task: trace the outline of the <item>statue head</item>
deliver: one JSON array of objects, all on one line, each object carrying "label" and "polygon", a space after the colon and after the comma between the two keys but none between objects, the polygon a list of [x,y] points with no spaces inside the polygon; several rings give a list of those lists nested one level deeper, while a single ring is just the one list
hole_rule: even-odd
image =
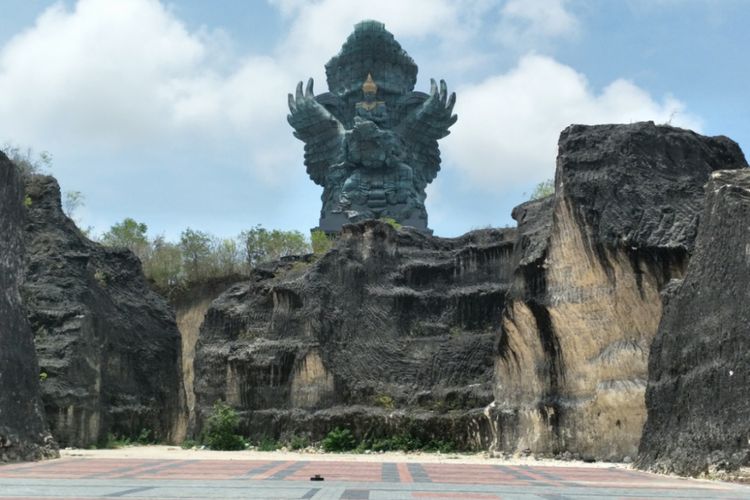
[{"label": "statue head", "polygon": [[325,65],[328,87],[332,93],[339,95],[359,94],[363,79],[371,72],[379,76],[381,95],[386,94],[402,95],[413,90],[417,80],[417,66],[381,22],[369,20],[355,24],[354,32],[349,36],[338,54]]}]

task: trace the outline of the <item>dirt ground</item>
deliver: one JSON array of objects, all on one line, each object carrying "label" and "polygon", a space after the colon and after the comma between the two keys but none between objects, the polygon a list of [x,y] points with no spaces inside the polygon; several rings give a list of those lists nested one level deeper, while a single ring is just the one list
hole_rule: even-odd
[{"label": "dirt ground", "polygon": [[159,445],[149,445],[147,446],[130,446],[114,449],[75,449],[69,448],[61,450],[61,457],[162,459],[173,460],[277,460],[298,461],[302,460],[317,461],[387,462],[453,463],[468,464],[535,465],[567,467],[580,466],[602,468],[614,467],[619,468],[630,468],[629,464],[603,462],[587,463],[573,460],[567,461],[548,459],[538,459],[531,457],[492,457],[486,453],[465,454],[461,453],[451,453],[447,454],[422,452],[344,453],[325,453],[311,449],[296,451],[276,451],[268,452],[248,450],[242,451],[218,451],[195,449],[183,449],[177,446]]}]

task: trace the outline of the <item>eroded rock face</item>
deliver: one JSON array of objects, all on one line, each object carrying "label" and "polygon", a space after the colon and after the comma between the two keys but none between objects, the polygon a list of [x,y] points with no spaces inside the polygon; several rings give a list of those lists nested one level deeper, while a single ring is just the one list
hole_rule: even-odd
[{"label": "eroded rock face", "polygon": [[203,320],[212,302],[223,292],[232,285],[245,280],[238,276],[231,276],[198,283],[192,283],[186,288],[168,294],[170,304],[174,310],[177,325],[181,338],[182,364],[182,372],[186,396],[186,406],[178,422],[174,437],[176,442],[181,442],[186,438],[189,429],[195,427],[194,416],[195,403],[194,382],[194,362],[196,345]]},{"label": "eroded rock face", "polygon": [[516,270],[503,315],[495,377],[495,401],[492,412],[496,426],[496,448],[510,452],[527,449],[537,453],[570,453],[598,459],[618,460],[635,456],[646,414],[644,405],[648,352],[662,313],[661,291],[670,280],[682,277],[694,243],[698,218],[703,202],[703,186],[715,169],[748,167],[738,145],[725,137],[704,137],[692,132],[647,122],[628,125],[572,126],[561,133],[554,198],[518,207],[513,215],[519,223],[519,238],[515,252]]},{"label": "eroded rock face", "polygon": [[151,438],[167,441],[171,439],[184,400],[180,364],[180,338],[173,315],[163,298],[150,290],[144,279],[139,261],[130,251],[104,247],[87,239],[61,211],[59,186],[53,177],[35,176],[27,180],[26,191],[30,201],[25,236],[28,255],[23,295],[34,335],[40,368],[47,376],[41,387],[45,410],[53,434],[62,446],[88,446],[104,438],[108,433],[128,437],[138,436],[144,428],[151,432]]},{"label": "eroded rock face", "polygon": [[489,445],[489,422],[482,410],[492,401],[492,373],[496,335],[512,270],[514,229],[476,231],[455,239],[434,238],[410,229],[396,231],[384,223],[370,221],[345,227],[336,248],[317,261],[291,260],[255,272],[253,279],[230,288],[211,305],[201,330],[196,352],[195,386],[199,427],[214,402],[221,399],[236,407],[243,415],[243,431],[252,438],[306,434],[317,440],[335,426],[349,427],[359,437],[408,431],[425,439],[441,438],[469,448]]},{"label": "eroded rock face", "polygon": [[691,475],[698,475],[723,470],[732,471],[750,463],[750,322],[750,188],[750,169],[714,172],[705,188],[707,193],[694,252],[683,280],[670,286],[662,320],[651,348],[646,399],[648,415],[640,447],[639,466],[653,471]]},{"label": "eroded rock face", "polygon": [[23,255],[24,196],[22,184],[17,169],[4,154],[0,152],[0,288],[0,377],[0,463],[11,461],[36,460],[58,456],[57,448],[49,433],[43,414],[39,389],[39,374],[32,333],[26,318],[19,291],[24,276]]}]

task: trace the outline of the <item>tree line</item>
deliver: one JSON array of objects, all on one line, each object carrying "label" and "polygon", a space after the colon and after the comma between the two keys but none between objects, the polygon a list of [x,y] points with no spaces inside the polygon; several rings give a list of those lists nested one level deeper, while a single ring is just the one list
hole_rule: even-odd
[{"label": "tree line", "polygon": [[[244,231],[234,238],[221,238],[206,232],[188,228],[182,232],[178,241],[168,241],[164,236],[148,237],[148,226],[131,218],[126,218],[98,237],[93,235],[93,228],[80,228],[81,222],[74,214],[85,205],[85,196],[79,191],[65,191],[62,195],[62,208],[66,215],[71,218],[86,236],[107,246],[128,248],[141,260],[145,276],[158,287],[165,290],[188,283],[229,276],[246,274],[256,265],[291,255],[324,254],[333,244],[323,231],[313,231],[309,239],[299,231],[269,230],[259,225]],[[52,165],[52,155],[45,151],[37,154],[30,148],[26,148],[6,142],[0,148],[17,167],[24,177],[47,173]]]},{"label": "tree line", "polygon": [[168,241],[164,236],[148,237],[148,226],[129,217],[115,224],[97,239],[102,244],[113,247],[124,247],[130,249],[142,262],[144,273],[160,289],[169,289],[188,283],[235,275],[247,274],[254,266],[290,255],[319,254],[325,253],[331,246],[331,242],[323,231],[313,231],[310,238],[295,230],[287,231],[275,229],[270,230],[258,225],[242,232],[235,238],[222,238],[203,231],[188,228],[181,232],[179,241]]}]

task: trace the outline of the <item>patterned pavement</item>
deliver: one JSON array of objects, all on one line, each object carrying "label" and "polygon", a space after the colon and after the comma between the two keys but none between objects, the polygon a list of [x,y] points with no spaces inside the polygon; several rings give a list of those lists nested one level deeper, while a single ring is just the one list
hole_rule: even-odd
[{"label": "patterned pavement", "polygon": [[[493,464],[453,464],[445,463],[266,460],[164,460],[142,459],[64,458],[51,461],[0,466],[0,499],[29,500],[46,499],[113,499],[240,499],[386,500],[415,499],[431,500],[460,499],[492,500],[523,499],[577,499],[618,498],[631,500],[664,498],[677,499],[750,499],[750,487],[730,483],[699,481],[661,476],[619,468],[520,466]],[[318,474],[324,481],[311,481]]]}]

